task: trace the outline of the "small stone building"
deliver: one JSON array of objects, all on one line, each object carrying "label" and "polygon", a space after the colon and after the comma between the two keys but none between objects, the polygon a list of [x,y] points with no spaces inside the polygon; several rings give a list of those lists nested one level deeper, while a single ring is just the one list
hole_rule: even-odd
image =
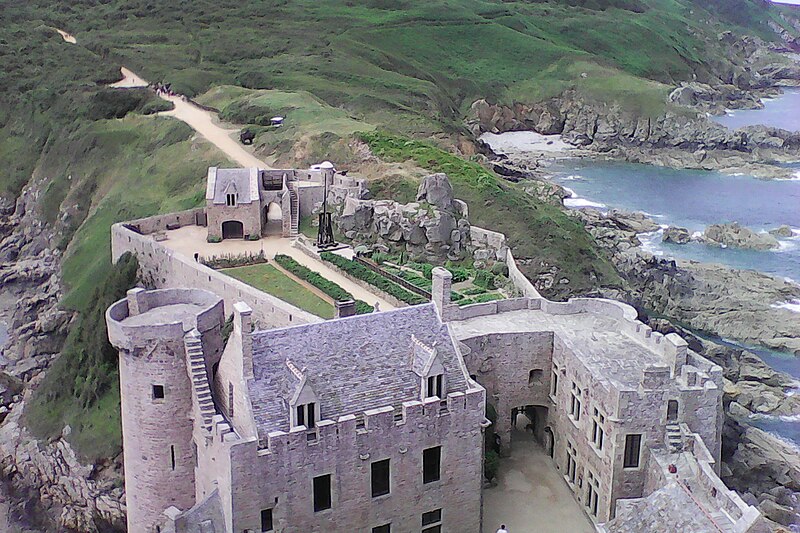
[{"label": "small stone building", "polygon": [[297,236],[300,217],[310,214],[314,206],[322,201],[326,179],[330,188],[334,182],[334,172],[332,166],[308,170],[286,169],[282,170],[249,168],[224,169],[211,166],[208,171],[206,194],[206,219],[209,241],[246,238],[257,239],[267,235]]}]

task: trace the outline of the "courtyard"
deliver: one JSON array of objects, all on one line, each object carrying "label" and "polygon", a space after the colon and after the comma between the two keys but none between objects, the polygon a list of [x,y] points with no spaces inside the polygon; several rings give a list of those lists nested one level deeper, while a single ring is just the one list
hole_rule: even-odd
[{"label": "courtyard", "polygon": [[[325,278],[337,284],[350,293],[357,299],[373,305],[377,302],[381,310],[390,310],[396,308],[392,304],[331,268],[324,262],[293,246],[291,239],[274,236],[265,237],[255,241],[240,239],[227,239],[217,243],[206,242],[207,231],[205,227],[190,225],[163,232],[159,238],[161,244],[189,258],[193,258],[198,253],[200,257],[207,258],[250,254],[255,255],[262,253],[271,262],[277,254],[286,254],[302,265],[317,272]],[[317,292],[310,286],[304,283],[302,285],[312,292]],[[249,280],[243,280],[251,284]]]},{"label": "courtyard", "polygon": [[[595,529],[573,496],[565,481],[543,448],[530,433],[514,428],[512,435],[512,449],[510,457],[501,459],[495,487],[484,490],[483,505],[483,533],[493,533],[504,523],[509,533],[593,533]],[[517,424],[521,429],[525,424]]]}]

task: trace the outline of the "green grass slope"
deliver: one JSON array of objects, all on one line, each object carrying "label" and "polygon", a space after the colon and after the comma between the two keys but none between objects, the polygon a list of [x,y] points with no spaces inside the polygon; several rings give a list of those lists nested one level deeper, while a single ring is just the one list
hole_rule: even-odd
[{"label": "green grass slope", "polygon": [[[193,96],[222,83],[254,88],[309,91],[327,103],[364,115],[372,123],[406,133],[457,130],[465,108],[478,97],[531,102],[573,86],[581,89],[584,69],[569,68],[578,61],[604,69],[617,85],[636,84],[639,91],[649,88],[635,82],[635,78],[670,84],[696,76],[700,81],[711,79],[726,61],[717,40],[718,30],[743,27],[766,38],[775,38],[765,23],[779,18],[762,0],[550,0],[432,0],[367,1],[331,0],[256,1],[220,0],[179,0],[164,2],[109,0],[105,2],[48,2],[36,0],[16,9],[36,9],[49,23],[70,29],[88,49],[139,70],[147,79],[171,81],[178,90]],[[618,97],[600,90],[599,98]],[[656,85],[652,87],[658,94],[664,89]]]}]

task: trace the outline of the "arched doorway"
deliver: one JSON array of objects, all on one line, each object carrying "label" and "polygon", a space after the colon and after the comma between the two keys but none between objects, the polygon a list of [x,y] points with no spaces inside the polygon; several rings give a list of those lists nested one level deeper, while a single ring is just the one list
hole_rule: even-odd
[{"label": "arched doorway", "polygon": [[276,202],[271,202],[264,207],[264,212],[263,216],[264,224],[264,229],[263,233],[266,235],[281,235],[283,226],[283,214],[281,206]]},{"label": "arched doorway", "polygon": [[554,458],[554,435],[551,428],[549,426],[544,428],[544,445],[548,455],[550,458]]},{"label": "arched doorway", "polygon": [[244,232],[243,223],[239,221],[226,221],[222,223],[222,239],[240,239],[244,237]]}]

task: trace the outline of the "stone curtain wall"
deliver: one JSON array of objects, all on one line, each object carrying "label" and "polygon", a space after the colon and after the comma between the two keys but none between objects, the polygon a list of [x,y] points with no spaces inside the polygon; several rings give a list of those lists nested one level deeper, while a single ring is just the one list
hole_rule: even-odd
[{"label": "stone curtain wall", "polygon": [[[289,433],[277,432],[270,435],[268,449],[258,450],[256,441],[243,442],[230,448],[232,471],[230,475],[233,494],[233,531],[258,530],[261,509],[272,508],[277,530],[284,530],[289,523],[293,531],[370,531],[372,527],[391,523],[393,531],[419,531],[422,513],[442,508],[443,531],[476,532],[480,530],[483,447],[483,436],[480,427],[484,419],[484,390],[476,389],[465,393],[454,393],[448,396],[445,410],[438,400],[404,402],[402,420],[395,420],[396,410],[389,406],[364,413],[365,426],[360,428],[354,415],[340,417],[338,422],[321,421],[315,432],[297,430]],[[372,499],[370,491],[370,466],[372,462],[390,458],[391,493]],[[332,474],[332,510],[314,513],[311,496],[313,477],[324,474]],[[422,456],[424,448],[442,445],[441,480],[430,484],[422,484]]]},{"label": "stone curtain wall", "polygon": [[[470,353],[464,357],[469,373],[476,376],[481,385],[486,388],[487,396],[497,411],[497,420],[495,430],[504,444],[510,443],[511,427],[511,412],[512,408],[535,405],[551,408],[549,394],[551,382],[553,339],[552,333],[527,333],[488,334],[462,341],[470,348]],[[529,372],[535,369],[541,371],[541,378],[529,383]]]},{"label": "stone curtain wall", "polygon": [[[183,256],[157,242],[147,234],[166,228],[166,224],[174,224],[176,220],[187,221],[187,224],[194,224],[194,213],[201,210],[193,210],[188,212],[154,217],[113,225],[111,230],[112,250],[112,260],[116,262],[123,253],[130,252],[135,253],[139,261],[141,278],[158,288],[177,288],[184,287],[205,289],[215,293],[224,300],[226,316],[231,316],[234,302],[243,301],[253,309],[254,320],[258,329],[266,329],[321,321],[322,319],[252,287]],[[138,234],[125,226],[136,224],[145,235]]]}]

